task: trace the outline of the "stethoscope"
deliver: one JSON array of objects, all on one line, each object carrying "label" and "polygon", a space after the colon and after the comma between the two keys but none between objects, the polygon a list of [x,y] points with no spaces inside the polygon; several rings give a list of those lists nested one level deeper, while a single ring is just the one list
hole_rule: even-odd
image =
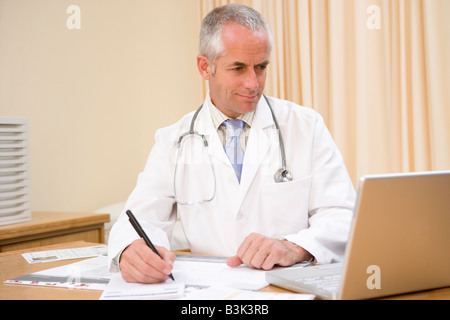
[{"label": "stethoscope", "polygon": [[[174,177],[174,194],[177,204],[182,205],[192,205],[199,204],[211,201],[215,197],[216,191],[216,177],[214,167],[210,157],[210,160],[209,158],[214,178],[214,187],[212,196],[206,199],[198,201],[180,201],[177,194],[176,184],[176,180],[178,165],[178,158],[182,144],[184,138],[191,135],[195,137],[199,137],[202,141],[204,147],[208,150],[208,143],[207,138],[203,135],[194,130],[194,125],[199,113],[203,107],[203,103],[195,112],[190,124],[190,129],[186,132],[179,136],[177,143],[177,160],[175,164]],[[286,159],[283,138],[279,127],[278,122],[269,101],[265,95],[263,95],[269,107],[276,129],[277,129],[279,141],[282,167],[275,172],[274,177],[274,182],[279,183],[288,182],[293,180],[293,176],[290,170],[286,169]]]}]

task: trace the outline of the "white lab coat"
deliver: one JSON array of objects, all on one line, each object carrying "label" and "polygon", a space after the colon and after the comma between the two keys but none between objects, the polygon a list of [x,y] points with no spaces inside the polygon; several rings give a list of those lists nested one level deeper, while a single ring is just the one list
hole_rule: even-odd
[{"label": "white lab coat", "polygon": [[[284,141],[287,167],[293,173],[293,182],[274,183],[274,174],[281,166],[281,160],[278,136],[270,110],[264,98],[259,101],[252,124],[246,149],[240,185],[212,123],[209,107],[210,101],[208,96],[193,128],[207,138],[209,154],[214,165],[216,180],[210,168],[205,149],[188,137],[184,142],[184,157],[177,170],[177,191],[183,198],[206,199],[211,195],[216,181],[216,193],[214,199],[207,203],[191,206],[177,206],[174,197],[174,171],[176,159],[176,144],[180,135],[188,131],[194,111],[188,114],[175,124],[157,131],[155,144],[151,151],[144,170],[139,176],[137,183],[126,204],[126,208],[132,211],[152,241],[168,248],[174,223],[178,212],[192,252],[225,256],[235,255],[239,246],[248,234],[255,232],[272,238],[284,238],[301,246],[310,252],[320,264],[342,260],[351,223],[355,201],[355,192],[340,154],[320,115],[311,109],[286,101],[268,97],[278,121]],[[123,211],[111,231],[109,241],[110,271],[117,271],[117,258],[123,249],[138,237]]]}]

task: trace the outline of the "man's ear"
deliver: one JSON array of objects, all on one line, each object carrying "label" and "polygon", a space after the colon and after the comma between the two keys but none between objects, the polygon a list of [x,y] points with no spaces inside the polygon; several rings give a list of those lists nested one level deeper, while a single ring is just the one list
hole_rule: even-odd
[{"label": "man's ear", "polygon": [[210,79],[212,75],[212,71],[211,66],[209,61],[206,57],[202,55],[198,55],[197,58],[197,64],[200,74],[205,80],[209,80]]}]

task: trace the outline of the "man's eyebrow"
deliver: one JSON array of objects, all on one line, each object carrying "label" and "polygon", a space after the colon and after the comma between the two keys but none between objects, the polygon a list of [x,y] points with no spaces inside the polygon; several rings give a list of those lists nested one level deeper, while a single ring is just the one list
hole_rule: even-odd
[{"label": "man's eyebrow", "polygon": [[233,66],[242,67],[246,67],[247,65],[245,63],[237,61],[236,61],[231,65]]},{"label": "man's eyebrow", "polygon": [[[231,64],[232,66],[241,67],[245,67],[248,65],[242,62],[236,61],[232,64]],[[256,65],[257,66],[267,66],[270,62],[266,60],[267,61],[264,61]]]}]

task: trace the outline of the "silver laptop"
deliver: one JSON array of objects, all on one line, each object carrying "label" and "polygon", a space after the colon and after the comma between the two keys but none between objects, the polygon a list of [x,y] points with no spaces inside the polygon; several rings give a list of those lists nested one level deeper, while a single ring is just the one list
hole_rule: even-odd
[{"label": "silver laptop", "polygon": [[365,176],[361,178],[352,226],[343,263],[318,265],[302,268],[292,267],[266,272],[266,281],[274,285],[298,292],[309,292],[326,299],[366,299],[450,286],[450,171]]}]

